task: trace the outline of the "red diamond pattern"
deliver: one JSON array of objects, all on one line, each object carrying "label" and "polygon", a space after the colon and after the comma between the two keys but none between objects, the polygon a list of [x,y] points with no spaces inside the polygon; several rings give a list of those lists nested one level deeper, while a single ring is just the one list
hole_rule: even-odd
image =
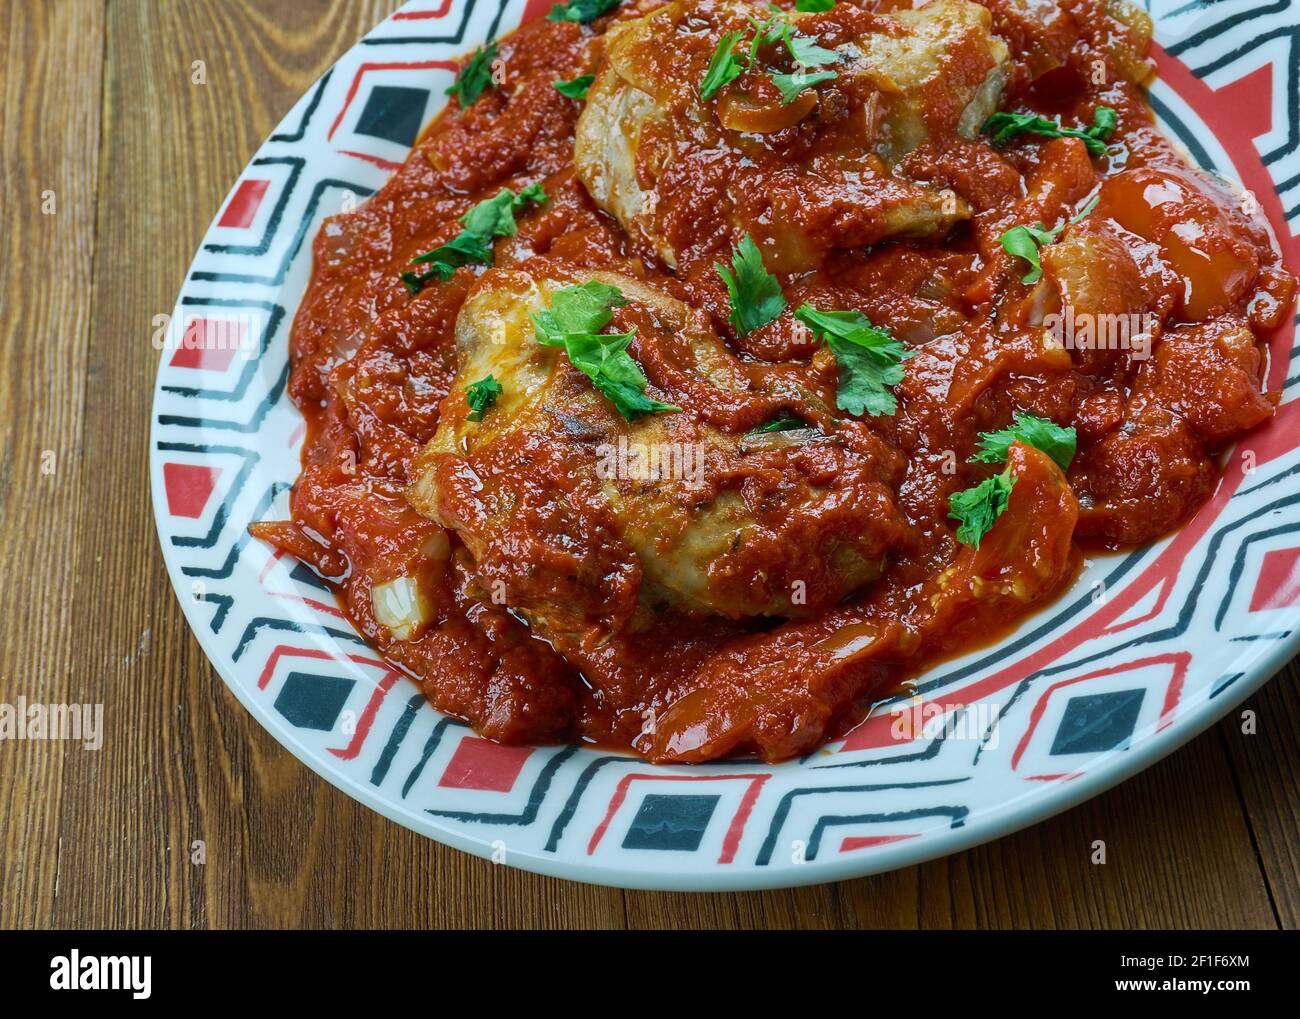
[{"label": "red diamond pattern", "polygon": [[1300,548],[1267,551],[1263,559],[1259,574],[1249,607],[1250,611],[1284,608],[1300,603]]},{"label": "red diamond pattern", "polygon": [[241,181],[218,222],[218,226],[226,228],[247,229],[252,223],[271,182],[269,180],[248,179]]},{"label": "red diamond pattern", "polygon": [[529,747],[511,747],[472,737],[468,737],[462,740],[439,781],[441,787],[506,792],[512,788],[525,762],[534,750]]},{"label": "red diamond pattern", "polygon": [[163,467],[164,484],[169,513],[173,516],[195,519],[201,517],[221,472],[219,468],[191,464],[165,463]]},{"label": "red diamond pattern", "polygon": [[[245,325],[227,320],[214,320],[195,318],[189,322],[182,341],[173,354],[169,364],[174,367],[219,372],[226,371],[237,350],[245,344],[247,330]],[[237,329],[237,338],[231,335]]]}]

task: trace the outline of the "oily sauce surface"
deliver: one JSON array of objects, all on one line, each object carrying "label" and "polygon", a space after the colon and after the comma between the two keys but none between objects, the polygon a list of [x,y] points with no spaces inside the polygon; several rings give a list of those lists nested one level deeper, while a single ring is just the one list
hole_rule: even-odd
[{"label": "oily sauce surface", "polygon": [[[790,190],[788,168],[852,151],[874,98],[866,88],[821,89],[801,120],[739,135],[703,127],[659,180],[659,221],[680,255],[674,270],[594,204],[574,170],[574,130],[582,106],[552,85],[600,69],[606,27],[654,8],[630,4],[590,25],[536,21],[499,41],[504,80],[463,111],[452,101],[389,183],[358,210],[329,218],[314,241],[314,277],[292,328],[290,393],[309,425],[290,521],[254,525],[254,533],[299,557],[336,586],[342,606],[363,635],[420,685],[433,705],[501,742],[585,740],[679,762],[752,751],[773,760],[805,752],[858,722],[875,699],[930,663],[992,640],[1070,584],[1085,546],[1117,548],[1152,540],[1185,522],[1217,484],[1216,451],[1272,414],[1263,343],[1285,317],[1293,285],[1265,223],[1226,188],[1191,170],[1159,133],[1133,77],[1143,72],[1146,42],[1100,0],[988,1],[995,30],[1010,45],[1012,74],[999,107],[1087,124],[1099,104],[1119,114],[1106,156],[1093,158],[1078,139],[1020,137],[1002,148],[938,132],[902,159],[907,178],[953,189],[973,210],[943,241],[869,241],[880,225],[845,196],[854,179],[827,172],[822,191]],[[811,619],[729,619],[662,612],[652,625],[592,648],[579,669],[488,593],[490,585],[454,534],[416,512],[405,497],[415,459],[434,433],[458,367],[453,328],[484,267],[471,266],[411,297],[398,278],[413,257],[456,236],[459,217],[484,198],[540,181],[550,201],[520,213],[518,234],[495,244],[496,268],[548,263],[626,273],[702,310],[753,379],[789,378],[834,406],[836,365],[823,346],[788,313],[741,338],[728,322],[728,295],[712,263],[727,260],[739,233],[712,213],[727,191],[765,197],[739,204],[741,223],[762,243],[790,303],[860,310],[912,348],[895,416],[855,419],[763,395],[719,403],[692,389],[667,342],[633,348],[657,396],[739,434],[788,411],[838,436],[837,446],[807,448],[801,471],[843,487],[845,505],[869,505],[851,464],[870,461],[872,483],[886,478],[902,518],[860,524],[893,529],[885,575]],[[1014,445],[1009,458],[1018,480],[1010,507],[977,550],[957,544],[947,498],[1002,468],[968,462],[981,432],[1005,427],[1018,410],[1076,427],[1080,449],[1066,477],[1035,449]],[[589,498],[542,446],[523,438],[494,452],[498,464],[535,482],[537,511],[518,518],[517,556],[562,555],[566,536],[557,500]],[[1044,341],[1043,317],[1064,307],[1150,311],[1159,325],[1147,358],[1112,349],[1068,349]],[[1097,208],[1041,254],[1050,288],[1021,283],[1023,269],[997,242],[1016,223],[1062,224],[1093,194]],[[432,608],[429,623],[401,641],[373,617],[373,586],[403,576],[419,576]],[[799,28],[831,47],[907,3],[840,3]],[[757,574],[795,557],[813,524],[748,535],[746,565]],[[637,598],[636,564],[610,550],[606,575],[574,581],[607,586],[611,614]],[[721,100],[739,117],[787,116],[758,83],[741,82]],[[783,256],[802,266],[808,251],[782,252],[772,223],[795,218],[822,260],[816,268],[780,271]],[[659,55],[697,81],[714,48],[706,11],[697,45]],[[757,467],[734,483],[751,500],[779,498]],[[937,124],[946,95],[927,97]],[[637,328],[634,306],[614,326]]]}]

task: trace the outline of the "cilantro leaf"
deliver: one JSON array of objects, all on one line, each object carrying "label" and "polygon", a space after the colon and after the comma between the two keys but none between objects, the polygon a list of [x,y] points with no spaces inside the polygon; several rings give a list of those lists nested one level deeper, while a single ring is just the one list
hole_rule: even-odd
[{"label": "cilantro leaf", "polygon": [[1020,278],[1024,284],[1035,284],[1042,276],[1042,268],[1039,253],[1040,246],[1051,243],[1057,237],[1057,231],[1045,230],[1040,223],[1033,226],[1016,226],[1005,232],[1000,239],[1001,246],[1010,255],[1021,258],[1030,265],[1030,269]]},{"label": "cilantro leaf", "polygon": [[1068,469],[1077,449],[1077,435],[1075,427],[1062,427],[1047,419],[1017,411],[1013,424],[1005,429],[981,433],[979,450],[970,458],[972,462],[997,463],[1006,462],[1010,445],[1018,440],[1043,452],[1053,459],[1062,470]]},{"label": "cilantro leaf", "polygon": [[759,47],[766,43],[773,43],[780,39],[783,33],[782,21],[785,12],[778,11],[775,15],[761,23],[752,18],[748,20],[754,33],[750,43],[745,62],[746,67],[752,67],[757,59]]},{"label": "cilantro leaf", "polygon": [[541,345],[563,347],[572,365],[588,376],[597,390],[610,399],[624,419],[630,422],[646,413],[681,410],[675,406],[647,397],[644,391],[649,383],[640,367],[626,349],[635,333],[605,334],[597,332],[612,320],[612,309],[626,304],[627,300],[618,288],[594,280],[561,289],[551,294],[551,308],[532,314],[536,339]]},{"label": "cilantro leaf", "polygon": [[573,333],[565,335],[565,348],[571,363],[591,379],[595,387],[611,401],[624,419],[630,422],[647,413],[681,410],[676,406],[647,397],[644,391],[648,383],[640,365],[625,351],[634,334],[606,334]]},{"label": "cilantro leaf", "polygon": [[407,270],[400,277],[412,296],[417,295],[426,283],[432,280],[444,281],[450,278],[457,268],[471,264],[490,264],[492,260],[492,243],[496,238],[514,235],[518,231],[514,214],[530,203],[544,204],[549,199],[540,184],[534,183],[515,194],[506,189],[472,207],[461,219],[463,230],[452,240],[411,260],[412,265],[429,265],[429,270],[422,274]]},{"label": "cilantro leaf", "polygon": [[804,67],[811,67],[834,63],[841,59],[841,55],[837,50],[824,48],[811,38],[793,35],[788,21],[782,34],[788,50],[794,62]]},{"label": "cilantro leaf", "polygon": [[713,54],[700,85],[700,96],[706,101],[712,99],[720,89],[736,80],[744,71],[744,66],[733,50],[745,34],[742,29],[723,34]]},{"label": "cilantro leaf", "polygon": [[890,388],[902,381],[904,375],[903,362],[913,354],[887,330],[874,326],[867,317],[856,311],[821,311],[805,303],[795,312],[795,317],[821,335],[835,355],[839,368],[837,407],[855,415],[890,416],[897,411],[896,399]]},{"label": "cilantro leaf", "polygon": [[557,80],[553,82],[555,89],[563,96],[580,101],[586,99],[588,90],[595,80],[595,74],[585,74],[577,77],[569,81]]},{"label": "cilantro leaf", "polygon": [[597,333],[611,321],[614,308],[621,307],[628,303],[619,288],[591,279],[586,283],[561,289],[552,294],[550,309],[532,315],[537,331],[538,341],[548,346],[564,346],[563,335],[570,333]]},{"label": "cilantro leaf", "polygon": [[541,205],[549,202],[549,197],[545,192],[540,182],[535,182],[524,188],[516,195],[512,204],[513,210],[517,212],[522,210],[527,204],[532,203]]},{"label": "cilantro leaf", "polygon": [[503,388],[491,374],[482,379],[468,386],[466,390],[466,399],[471,411],[467,418],[471,421],[478,422],[482,420],[486,411],[494,405],[499,395],[503,392]]},{"label": "cilantro leaf", "polygon": [[1067,225],[1076,224],[1090,213],[1098,203],[1100,196],[1096,196],[1076,215],[1063,224],[1049,230],[1040,222],[1030,226],[1020,225],[1007,230],[1000,238],[1001,245],[1007,253],[1025,260],[1030,266],[1029,271],[1021,277],[1021,282],[1028,284],[1036,283],[1042,277],[1042,269],[1039,251],[1042,246],[1053,243]]},{"label": "cilantro leaf", "polygon": [[831,10],[835,7],[836,0],[796,0],[795,9],[801,13],[816,13],[825,12]]},{"label": "cilantro leaf", "polygon": [[838,73],[832,71],[822,71],[816,72],[796,71],[789,74],[773,73],[769,76],[781,93],[783,106],[787,105],[794,101],[804,90],[822,82],[835,79]]},{"label": "cilantro leaf", "polygon": [[474,103],[486,89],[494,86],[491,66],[497,55],[497,44],[491,43],[485,47],[476,49],[465,64],[461,67],[453,83],[445,90],[445,94],[456,97],[462,109],[466,108]]},{"label": "cilantro leaf", "polygon": [[1082,129],[1062,127],[1059,123],[1028,113],[996,112],[983,124],[982,131],[991,134],[993,144],[1002,145],[1018,134],[1027,133],[1049,138],[1072,137],[1082,140],[1090,154],[1099,156],[1105,153],[1105,143],[1117,125],[1117,114],[1112,108],[1100,106],[1094,110],[1092,126]]},{"label": "cilantro leaf", "polygon": [[949,517],[960,522],[955,536],[959,542],[978,549],[982,539],[992,528],[997,520],[1006,509],[1016,478],[1008,468],[1000,474],[992,476],[975,486],[952,494],[949,500]]},{"label": "cilantro leaf", "polygon": [[1107,141],[1117,126],[1117,115],[1114,109],[1102,106],[1098,106],[1094,111],[1093,118],[1093,125],[1084,132],[1102,142]]},{"label": "cilantro leaf", "polygon": [[[787,12],[773,5],[774,15],[761,23],[753,18],[749,20],[750,28],[725,33],[718,42],[700,86],[700,95],[706,101],[712,99],[722,88],[733,82],[756,63],[760,46],[782,40],[798,67],[792,74],[782,74],[769,71],[769,75],[782,94],[782,105],[787,105],[808,87],[836,77],[835,71],[809,73],[804,69],[840,61],[842,55],[838,51],[820,46],[814,39],[795,35]],[[748,47],[738,54],[735,49],[749,35]]]},{"label": "cilantro leaf", "polygon": [[516,235],[515,213],[530,203],[544,204],[548,199],[540,184],[533,183],[516,195],[505,188],[495,196],[476,204],[461,219],[466,233],[474,236],[486,244],[494,238]]},{"label": "cilantro leaf", "polygon": [[714,266],[727,288],[732,311],[729,319],[739,335],[743,336],[777,318],[788,307],[778,280],[765,269],[760,249],[747,233],[733,253],[731,261],[733,271],[716,262]]},{"label": "cilantro leaf", "polygon": [[554,3],[546,19],[555,22],[571,22],[583,24],[589,23],[599,17],[612,11],[619,6],[622,0],[571,0],[567,3]]}]

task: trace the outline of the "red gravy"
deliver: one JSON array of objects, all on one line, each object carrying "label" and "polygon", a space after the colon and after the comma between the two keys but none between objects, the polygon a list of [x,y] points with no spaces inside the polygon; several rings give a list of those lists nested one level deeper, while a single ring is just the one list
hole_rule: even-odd
[{"label": "red gravy", "polygon": [[[254,525],[252,533],[301,559],[332,584],[359,633],[422,687],[431,704],[498,742],[583,741],[636,750],[658,761],[696,761],[743,752],[775,760],[806,752],[860,722],[874,701],[929,665],[991,641],[1059,594],[1076,576],[1081,547],[1122,548],[1152,540],[1184,523],[1218,483],[1217,451],[1271,415],[1276,398],[1262,391],[1267,336],[1284,321],[1294,288],[1266,224],[1224,187],[1195,171],[1158,131],[1132,72],[1144,66],[1145,39],[1126,45],[1125,27],[1100,0],[1045,2],[1055,15],[1025,22],[1014,14],[1025,5],[989,0],[996,32],[1010,45],[1012,73],[999,107],[1087,124],[1099,104],[1119,114],[1106,156],[1091,157],[1078,139],[1023,136],[996,150],[986,139],[932,138],[902,160],[908,178],[956,190],[974,211],[940,243],[896,241],[834,251],[817,270],[780,276],[790,310],[742,339],[728,323],[728,295],[712,263],[726,260],[739,235],[717,228],[709,209],[739,164],[693,152],[660,180],[662,225],[685,256],[673,272],[596,206],[574,173],[574,126],[583,105],[558,93],[551,83],[596,71],[604,58],[601,36],[611,22],[641,14],[632,3],[590,25],[533,21],[498,42],[506,80],[463,111],[452,100],[389,182],[358,210],[329,218],[314,241],[314,275],[292,326],[290,393],[308,428],[289,521]],[[627,273],[709,314],[718,333],[755,378],[783,373],[834,404],[836,365],[789,313],[803,303],[861,311],[912,348],[895,415],[821,422],[849,448],[873,449],[911,530],[880,579],[811,620],[734,620],[661,613],[652,627],[608,642],[581,673],[505,606],[486,598],[474,564],[454,534],[416,513],[405,497],[413,461],[433,435],[458,365],[453,333],[458,312],[485,267],[469,266],[411,296],[398,278],[413,257],[455,236],[459,217],[481,199],[540,181],[550,201],[519,213],[519,235],[496,245],[497,268],[548,262]],[[1009,507],[977,550],[956,543],[947,499],[1002,468],[968,462],[981,432],[1005,427],[1018,410],[1076,427],[1079,451],[1065,476],[1037,451],[1016,444],[1009,459],[1018,479]],[[1043,315],[1061,311],[1060,288],[1075,302],[1096,302],[1096,273],[1075,273],[1069,260],[1106,265],[1107,290],[1156,311],[1162,325],[1148,359],[1121,350],[1065,349],[1042,342]],[[674,377],[672,348],[645,343],[633,349],[657,397],[699,412],[723,430],[747,432],[783,408],[755,399],[707,407]],[[997,242],[1014,224],[1061,223],[1095,193],[1098,206],[1042,256],[1056,291],[1021,283],[1024,270]],[[410,574],[422,578],[434,618],[403,642],[375,620],[370,593],[374,585]],[[791,146],[839,145],[839,135],[794,126],[757,136],[745,153],[746,187],[772,186]],[[841,3],[799,29],[832,46],[902,3]],[[519,437],[518,447],[495,450],[555,498],[566,486]],[[792,555],[790,531],[757,531],[749,547],[754,570]],[[701,34],[700,47],[663,56],[703,69],[715,41]],[[521,548],[556,524],[542,512],[521,522]],[[817,101],[850,109],[865,99],[829,90]],[[856,229],[849,211],[824,221],[841,238]],[[807,471],[837,471],[832,454],[811,452]],[[636,588],[609,577],[609,600],[636,598]]]}]

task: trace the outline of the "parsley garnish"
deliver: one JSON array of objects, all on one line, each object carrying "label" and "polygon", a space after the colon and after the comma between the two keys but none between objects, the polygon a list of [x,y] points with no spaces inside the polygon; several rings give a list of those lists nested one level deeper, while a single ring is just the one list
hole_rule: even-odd
[{"label": "parsley garnish", "polygon": [[1063,470],[1067,470],[1076,452],[1077,436],[1075,428],[1059,426],[1050,420],[1021,412],[1017,412],[1013,423],[1009,428],[980,434],[980,448],[971,458],[971,462],[997,463],[1006,462],[1010,445],[1017,440],[1034,447],[1049,456]]},{"label": "parsley garnish", "polygon": [[874,326],[867,317],[856,311],[821,311],[805,303],[795,312],[795,317],[821,335],[835,355],[840,369],[836,405],[854,415],[889,416],[896,412],[897,402],[890,388],[902,381],[904,373],[902,362],[913,354],[887,330]]},{"label": "parsley garnish", "polygon": [[1042,277],[1042,269],[1039,251],[1041,247],[1054,242],[1067,225],[1075,224],[1088,215],[1097,204],[1100,198],[1094,197],[1083,210],[1063,224],[1049,230],[1044,228],[1040,221],[1032,226],[1021,225],[1013,227],[1005,232],[1000,239],[1001,245],[1006,252],[1027,261],[1031,268],[1020,280],[1026,284],[1034,284]]},{"label": "parsley garnish", "polygon": [[586,24],[618,7],[622,0],[571,0],[567,3],[554,4],[546,19],[555,22],[570,22]]},{"label": "parsley garnish", "polygon": [[760,249],[747,233],[733,253],[731,261],[734,272],[715,262],[714,266],[724,282],[728,291],[732,310],[729,320],[741,337],[777,318],[788,307],[778,280],[765,269]]},{"label": "parsley garnish", "polygon": [[804,67],[818,66],[838,62],[842,56],[838,51],[822,47],[811,38],[793,35],[788,21],[783,29],[783,39],[792,58],[796,63]]},{"label": "parsley garnish", "polygon": [[495,196],[477,204],[460,219],[464,229],[454,239],[411,260],[411,264],[430,266],[423,274],[410,271],[402,273],[401,278],[412,296],[418,294],[426,283],[433,279],[444,281],[450,278],[458,267],[471,264],[490,264],[492,260],[492,241],[497,238],[514,235],[517,231],[515,213],[531,202],[542,204],[549,200],[540,184],[535,183],[514,194],[505,188]]},{"label": "parsley garnish", "polygon": [[747,52],[736,53],[736,47],[748,34],[746,30],[735,30],[722,36],[713,54],[700,87],[701,97],[706,101],[712,99],[720,89],[733,82],[746,70],[754,67],[760,45],[782,40],[799,69],[789,74],[768,72],[782,95],[782,105],[788,105],[806,88],[837,77],[836,71],[808,73],[804,68],[836,62],[842,57],[838,51],[821,47],[813,39],[794,35],[786,13],[778,8],[774,8],[776,15],[761,23],[750,19],[752,33]]},{"label": "parsley garnish", "polygon": [[[980,434],[980,449],[971,458],[971,462],[998,463],[1007,461],[1009,446],[1018,440],[1047,454],[1062,470],[1067,470],[1076,452],[1077,436],[1074,427],[1062,427],[1049,420],[1017,411],[1012,427]],[[970,488],[953,494],[949,499],[950,517],[961,522],[956,534],[958,541],[978,549],[981,540],[1005,510],[1016,479],[1008,467],[1003,471]]]},{"label": "parsley garnish", "polygon": [[459,71],[453,83],[445,90],[445,94],[456,97],[462,109],[466,108],[474,103],[484,91],[494,85],[491,66],[497,55],[497,47],[494,42],[483,48],[477,49]]},{"label": "parsley garnish", "polygon": [[836,79],[837,73],[833,71],[807,72],[806,68],[837,62],[842,57],[838,51],[822,47],[811,38],[793,35],[791,23],[787,19],[778,31],[797,67],[792,74],[769,72],[769,76],[782,95],[782,105],[788,105],[803,91],[821,82]]},{"label": "parsley garnish", "polygon": [[561,94],[571,99],[586,100],[588,90],[595,80],[595,74],[585,74],[577,77],[569,81],[557,80],[553,82],[555,89]]},{"label": "parsley garnish", "polygon": [[956,535],[958,541],[978,549],[981,541],[1007,507],[1016,480],[1009,467],[1001,473],[995,475],[972,487],[952,494],[949,499],[950,517],[960,522]]},{"label": "parsley garnish", "polygon": [[482,420],[486,411],[494,405],[499,395],[503,392],[503,388],[491,374],[483,379],[468,386],[466,390],[466,399],[471,411],[467,418],[471,421],[478,422]]},{"label": "parsley garnish", "polygon": [[635,333],[613,334],[599,333],[613,318],[613,309],[629,303],[618,288],[593,280],[583,284],[563,288],[552,294],[550,308],[532,314],[536,339],[541,345],[563,347],[572,365],[587,375],[597,390],[609,399],[625,420],[632,422],[645,413],[681,410],[675,406],[645,396],[648,381],[637,363],[626,350]]},{"label": "parsley garnish", "polygon": [[722,36],[712,57],[700,86],[701,97],[706,101],[712,99],[720,89],[736,80],[743,72],[746,66],[734,52],[735,47],[746,33],[742,30],[735,30]]},{"label": "parsley garnish", "polygon": [[619,288],[594,280],[582,284],[562,288],[552,295],[549,309],[532,315],[539,339],[544,345],[559,346],[565,333],[594,333],[604,328],[613,318],[613,309],[624,306],[628,303]]},{"label": "parsley garnish", "polygon": [[1002,145],[1019,133],[1028,133],[1048,138],[1071,137],[1082,140],[1091,155],[1099,156],[1105,153],[1105,143],[1117,125],[1117,114],[1111,107],[1099,106],[1094,110],[1092,126],[1082,129],[1062,127],[1059,123],[1028,113],[999,112],[992,115],[981,128],[983,132],[991,134],[993,144]]},{"label": "parsley garnish", "polygon": [[783,106],[788,105],[792,102],[806,89],[824,81],[836,79],[837,75],[834,71],[809,72],[800,70],[789,74],[777,73],[772,73],[770,77],[772,81],[781,92]]},{"label": "parsley garnish", "polygon": [[795,9],[801,13],[818,13],[832,10],[835,6],[837,0],[796,0]]}]

